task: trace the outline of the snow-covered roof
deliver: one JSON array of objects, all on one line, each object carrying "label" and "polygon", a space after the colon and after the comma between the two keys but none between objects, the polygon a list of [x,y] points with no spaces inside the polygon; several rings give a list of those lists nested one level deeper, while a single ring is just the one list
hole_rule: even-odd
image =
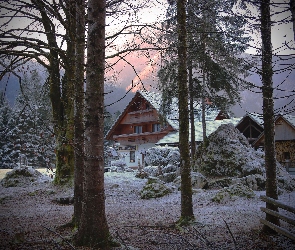
[{"label": "snow-covered roof", "polygon": [[[160,111],[162,103],[162,94],[160,93],[153,92],[141,90],[142,91],[138,91],[158,112],[159,114],[160,112]],[[179,129],[178,114],[178,100],[177,98],[173,98],[172,101],[169,114],[167,114],[166,119],[169,124],[173,127],[173,129],[177,130]]]},{"label": "snow-covered roof", "polygon": [[[108,132],[106,138],[108,138],[115,126],[118,124],[125,114],[127,112],[128,108],[134,100],[136,96],[137,95],[141,95],[147,101],[156,109],[159,114],[161,114],[162,98],[162,94],[160,93],[152,92],[144,90],[140,90],[135,93],[135,95],[118,118],[117,119],[114,124]],[[179,120],[178,103],[178,99],[176,98],[172,98],[172,100],[170,108],[170,113],[167,114],[165,118],[167,122],[171,125],[174,130],[178,131],[179,129]],[[210,108],[206,108],[205,114],[206,120],[207,121],[215,122],[215,119],[218,115],[220,111],[218,109],[208,107]],[[201,122],[202,118],[201,111],[201,106],[197,101],[194,105],[194,109],[195,119],[196,122]],[[167,134],[171,136],[174,134],[172,133]],[[178,134],[174,136],[176,136],[178,142]]]},{"label": "snow-covered roof", "polygon": [[263,116],[262,114],[254,113],[249,113],[248,116],[254,121],[258,124],[263,127],[264,122],[263,120]]},{"label": "snow-covered roof", "polygon": [[264,126],[263,116],[262,114],[254,113],[249,113],[245,115],[240,119],[240,120],[237,125],[243,122],[246,117],[248,117],[255,122],[260,126],[263,128]]},{"label": "snow-covered roof", "polygon": [[292,125],[295,129],[295,116],[291,115],[282,115],[283,118],[286,118],[284,119],[290,123],[290,125]]},{"label": "snow-covered roof", "polygon": [[[227,124],[232,123],[235,127],[241,119],[242,118],[230,118],[232,119],[227,119],[210,121],[206,121],[206,132],[207,136],[208,136],[215,131],[216,131],[219,126],[223,124]],[[179,142],[179,132],[174,132],[171,132],[157,142],[156,144],[160,145],[164,145],[175,144]],[[199,142],[203,141],[203,133],[202,122],[196,121],[195,124],[195,141]],[[191,134],[189,129],[189,141],[191,141]]]},{"label": "snow-covered roof", "polygon": [[[172,98],[172,102],[170,108],[170,112],[166,117],[167,122],[176,130],[179,130],[179,123],[178,119],[179,115],[178,110],[178,99],[176,98]],[[158,93],[146,91],[137,91],[156,109],[159,113],[162,111],[160,111],[162,103],[162,97],[161,93]],[[206,121],[214,121],[217,116],[218,116],[219,112],[219,110],[215,108],[208,108],[207,107],[205,117],[206,115]],[[195,120],[200,122],[202,118],[201,111],[201,106],[198,102],[194,103],[194,108]]]}]

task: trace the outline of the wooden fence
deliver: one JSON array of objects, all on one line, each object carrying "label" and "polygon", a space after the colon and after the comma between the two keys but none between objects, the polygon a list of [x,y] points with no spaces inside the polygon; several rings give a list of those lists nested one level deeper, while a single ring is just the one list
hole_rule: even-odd
[{"label": "wooden fence", "polygon": [[[282,203],[276,200],[266,196],[260,196],[260,199],[265,202],[270,203],[276,206],[292,213],[294,213],[292,217],[287,216],[266,208],[264,207],[259,208],[264,212],[277,217],[282,220],[283,220],[292,225],[295,226],[295,219],[294,221],[295,215],[295,208]],[[295,241],[295,234],[294,234],[283,228],[272,223],[271,223],[264,219],[260,219],[260,222],[277,232],[288,237],[289,238]]]}]

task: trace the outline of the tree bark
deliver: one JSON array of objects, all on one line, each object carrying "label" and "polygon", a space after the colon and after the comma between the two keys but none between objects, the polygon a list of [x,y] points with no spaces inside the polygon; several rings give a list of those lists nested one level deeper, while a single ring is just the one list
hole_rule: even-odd
[{"label": "tree bark", "polygon": [[61,128],[63,135],[63,141],[60,145],[61,152],[58,152],[59,158],[63,159],[64,164],[60,165],[56,169],[55,184],[63,184],[72,183],[74,175],[74,100],[75,92],[74,94],[75,76],[75,55],[76,23],[75,19],[76,7],[74,0],[66,1],[65,15],[66,13],[66,32],[67,44],[66,55],[64,63],[65,73],[62,80],[62,103],[64,112],[63,115],[63,127]]},{"label": "tree bark", "polygon": [[74,189],[74,211],[73,222],[76,227],[79,227],[80,220],[82,213],[83,188],[84,172],[84,125],[83,121],[84,109],[84,67],[85,45],[85,0],[77,0],[76,3],[76,64],[75,99],[74,117],[75,125],[74,129],[75,137],[75,147],[74,151],[75,157]]},{"label": "tree bark", "polygon": [[186,0],[177,0],[177,21],[178,25],[177,29],[178,35],[178,88],[179,110],[179,144],[181,160],[180,162],[181,174],[181,214],[180,223],[186,223],[194,218],[192,202],[191,170],[189,151],[189,122],[188,99],[187,72],[187,46],[186,41],[187,37],[186,30]]},{"label": "tree bark", "polygon": [[[49,54],[48,58],[49,62],[49,74],[50,96],[52,106],[54,130],[56,141],[56,171],[55,184],[66,184],[73,180],[74,166],[73,148],[71,144],[73,137],[73,123],[68,123],[67,120],[71,111],[71,106],[72,102],[68,103],[66,96],[68,96],[74,93],[66,89],[72,85],[68,84],[64,85],[62,91],[61,88],[60,61],[60,54],[56,39],[56,32],[54,23],[52,23],[46,12],[46,6],[43,1],[37,0],[30,1],[34,4],[40,13],[42,22],[47,38],[49,49]],[[70,75],[73,73],[66,72],[66,75]],[[69,44],[72,44],[69,39]],[[65,77],[64,82],[67,81]]]},{"label": "tree bark", "polygon": [[103,134],[104,120],[104,84],[105,40],[105,30],[106,0],[90,0],[88,3],[88,27],[87,50],[86,83],[85,106],[85,141],[84,172],[84,177],[82,214],[76,238],[76,244],[78,245],[104,249],[108,248],[110,235],[105,213],[104,169],[103,144],[104,138]]},{"label": "tree bark", "polygon": [[[262,49],[262,81],[263,85],[262,89],[263,95],[263,108],[264,130],[264,136],[265,140],[264,144],[265,152],[266,182],[266,196],[274,199],[278,199],[276,171],[275,145],[274,142],[274,115],[273,92],[273,85],[272,54],[271,31],[270,0],[262,0],[260,8],[261,14],[261,27]],[[266,220],[276,225],[280,224],[278,218],[270,214],[266,214]],[[270,203],[266,203],[266,208],[276,211],[278,211],[277,207]],[[274,231],[265,225],[262,230],[270,233],[274,233]]]},{"label": "tree bark", "polygon": [[294,40],[295,42],[295,0],[290,0],[290,9],[292,16],[293,28],[293,32]]},{"label": "tree bark", "polygon": [[193,79],[192,64],[192,60],[189,60],[188,65],[188,71],[189,77],[188,75],[189,87],[189,94],[190,116],[190,120],[191,130],[190,128],[191,134],[191,145],[190,143],[191,149],[191,155],[193,166],[194,166],[195,155],[196,151],[195,134],[194,114],[194,103],[193,84]]}]

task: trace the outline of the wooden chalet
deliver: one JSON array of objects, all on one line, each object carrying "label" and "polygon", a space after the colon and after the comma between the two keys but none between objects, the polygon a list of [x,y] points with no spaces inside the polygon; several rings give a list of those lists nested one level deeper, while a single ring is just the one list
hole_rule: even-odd
[{"label": "wooden chalet", "polygon": [[[105,139],[114,141],[119,154],[125,158],[125,161],[128,167],[136,167],[144,164],[144,156],[146,150],[157,145],[161,145],[178,146],[179,140],[178,102],[177,98],[174,98],[170,107],[170,113],[163,119],[160,112],[162,101],[162,97],[160,93],[157,93],[145,91],[137,91],[134,96],[107,134]],[[208,108],[206,111],[206,121],[211,124],[212,122],[212,132],[216,130],[218,126],[226,122],[233,122],[233,120],[229,119],[227,114],[219,111],[214,108]],[[201,117],[200,107],[196,103],[195,111],[196,131],[199,131],[202,126],[200,125]],[[196,140],[202,140],[201,135]],[[234,123],[238,123],[236,119]]]},{"label": "wooden chalet", "polygon": [[178,129],[178,113],[173,118],[173,115],[168,117],[165,121],[161,122],[160,110],[161,100],[161,95],[162,94],[144,91],[138,91],[134,96],[107,134],[105,139],[114,141],[121,156],[125,157],[126,166],[132,167],[136,167],[140,164],[144,164],[144,155],[146,150],[151,147],[162,138],[170,132]]},{"label": "wooden chalet", "polygon": [[[288,171],[295,168],[295,116],[287,115],[278,115],[275,119],[275,141],[276,159],[287,168]],[[261,134],[253,144],[254,148],[260,148],[264,146],[264,133],[262,132]]]},{"label": "wooden chalet", "polygon": [[242,118],[236,126],[236,127],[248,140],[251,145],[256,141],[263,131],[264,129],[263,124],[263,120],[262,115],[254,113],[249,113]]}]

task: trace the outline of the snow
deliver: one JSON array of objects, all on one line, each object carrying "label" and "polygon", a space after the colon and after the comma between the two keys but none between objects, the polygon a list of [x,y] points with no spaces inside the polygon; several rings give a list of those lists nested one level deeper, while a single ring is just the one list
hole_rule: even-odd
[{"label": "snow", "polygon": [[[217,130],[217,128],[224,124],[232,124],[235,126],[237,125],[241,118],[230,118],[232,119],[214,120],[207,120],[206,123],[206,135],[209,136],[209,135]],[[173,144],[177,144],[179,141],[179,133],[178,131],[176,132],[171,132],[165,136],[156,143],[158,145]],[[203,131],[202,122],[197,121],[193,124],[195,124],[195,141],[198,142],[202,142],[203,140]],[[189,141],[191,141],[191,129],[189,129]]]},{"label": "snow", "polygon": [[[172,193],[160,198],[144,200],[140,198],[140,192],[148,180],[136,178],[135,173],[123,172],[125,173],[105,172],[106,214],[111,233],[120,243],[140,249],[235,249],[233,241],[226,227],[226,221],[237,242],[237,249],[294,249],[295,244],[285,237],[281,236],[267,236],[259,237],[259,231],[262,226],[258,220],[265,217],[264,213],[259,210],[266,204],[259,199],[260,195],[265,195],[265,191],[254,191],[255,197],[251,198],[241,197],[234,197],[220,204],[211,200],[219,190],[194,190],[193,197],[193,206],[196,222],[180,231],[170,226],[180,217],[181,200],[179,191],[170,184]],[[70,221],[73,213],[73,206],[58,205],[52,202],[54,198],[68,193],[73,189],[65,188],[60,188],[50,183],[41,183],[34,185],[18,187],[0,188],[0,244],[5,248],[9,242],[14,242],[16,233],[23,233],[25,242],[14,245],[22,249],[32,249],[31,245],[27,248],[28,244],[40,242],[39,238],[46,239],[41,241],[42,245],[33,249],[49,249],[60,242],[59,236],[51,233],[44,229],[42,225],[52,229],[65,237],[72,233],[71,229],[58,229],[59,226]],[[295,202],[295,191],[285,192],[278,199],[288,205],[294,206]],[[210,243],[210,247],[206,244],[206,240]]]},{"label": "snow", "polygon": [[283,118],[287,120],[294,128],[295,126],[295,116],[291,115],[283,115]]}]

